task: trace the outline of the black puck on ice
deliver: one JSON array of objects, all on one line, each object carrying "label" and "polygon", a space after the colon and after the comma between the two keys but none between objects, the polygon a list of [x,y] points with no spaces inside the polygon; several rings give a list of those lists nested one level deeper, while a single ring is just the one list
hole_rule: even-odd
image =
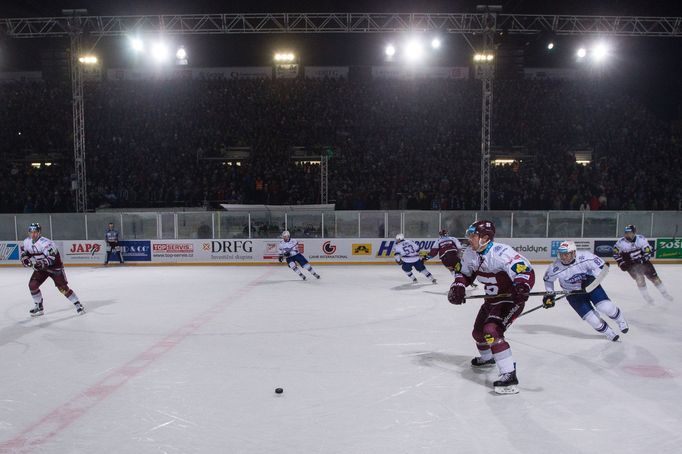
[{"label": "black puck on ice", "polygon": [[284,393],[283,392],[283,389],[281,388],[276,388],[275,391],[275,393],[280,394]]}]

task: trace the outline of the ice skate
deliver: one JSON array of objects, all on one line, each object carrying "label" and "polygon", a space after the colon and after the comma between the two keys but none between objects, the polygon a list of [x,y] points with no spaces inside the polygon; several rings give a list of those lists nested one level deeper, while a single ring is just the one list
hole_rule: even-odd
[{"label": "ice skate", "polygon": [[77,315],[82,315],[85,313],[85,309],[83,305],[79,302],[75,302],[74,305],[76,309]]},{"label": "ice skate", "polygon": [[482,357],[476,357],[471,360],[471,363],[472,367],[481,368],[486,368],[495,365],[495,359],[493,358],[488,359],[490,360],[485,360],[484,361]]},{"label": "ice skate", "polygon": [[43,305],[42,301],[39,303],[35,303],[35,307],[29,311],[31,315],[31,317],[35,317],[40,316],[44,314]]},{"label": "ice skate", "polygon": [[619,340],[619,335],[614,332],[610,327],[607,327],[604,333],[608,340],[615,342]]},{"label": "ice skate", "polygon": [[518,380],[516,376],[516,370],[506,373],[500,375],[500,379],[493,383],[494,391],[499,394],[515,394],[519,392],[518,387]]},{"label": "ice skate", "polygon": [[628,332],[629,330],[629,326],[626,320],[625,319],[621,319],[623,320],[618,322],[620,332],[624,334]]}]

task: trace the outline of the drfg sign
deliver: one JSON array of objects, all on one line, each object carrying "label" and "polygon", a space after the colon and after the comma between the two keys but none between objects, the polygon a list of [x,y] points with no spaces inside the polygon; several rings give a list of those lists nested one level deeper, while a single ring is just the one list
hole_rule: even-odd
[{"label": "drfg sign", "polygon": [[202,251],[205,252],[210,253],[210,260],[222,261],[226,260],[231,261],[235,260],[240,261],[244,260],[249,261],[254,260],[253,249],[253,240],[215,240],[210,242],[206,242],[202,244]]},{"label": "drfg sign", "polygon": [[[250,240],[223,240],[221,241],[212,241],[208,250],[212,253],[221,253],[225,252],[230,253],[235,253],[244,252],[249,253],[253,252],[253,242]],[[207,246],[210,243],[204,243],[204,250],[207,250]]]}]

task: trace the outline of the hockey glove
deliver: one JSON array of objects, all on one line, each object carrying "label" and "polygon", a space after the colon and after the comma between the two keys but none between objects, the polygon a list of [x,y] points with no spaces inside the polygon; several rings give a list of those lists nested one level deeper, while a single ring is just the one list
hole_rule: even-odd
[{"label": "hockey glove", "polygon": [[544,309],[548,309],[554,307],[555,305],[555,301],[556,295],[553,293],[549,293],[544,296],[542,301],[543,307]]},{"label": "hockey glove", "polygon": [[529,297],[528,293],[530,292],[530,288],[528,284],[524,282],[514,282],[512,289],[512,300],[517,304],[522,304],[526,302]]},{"label": "hockey glove", "polygon": [[288,257],[287,258],[291,256],[291,254],[288,250],[287,252],[284,252],[284,257]]},{"label": "hockey glove", "polygon": [[631,262],[620,261],[618,264],[619,268],[623,271],[627,271],[632,267],[633,263]]},{"label": "hockey glove", "polygon": [[585,291],[588,286],[593,282],[594,282],[595,278],[594,276],[589,275],[582,279],[581,286],[582,290]]},{"label": "hockey glove", "polygon": [[22,255],[21,260],[22,265],[25,267],[31,267],[31,260],[29,256],[27,255]]},{"label": "hockey glove", "polygon": [[465,290],[466,284],[466,280],[463,275],[458,275],[453,283],[452,283],[448,293],[448,300],[451,304],[458,305],[465,303],[466,295]]},{"label": "hockey glove", "polygon": [[50,260],[47,258],[39,258],[41,259],[37,259],[35,265],[34,264],[34,269],[39,270],[43,270],[47,269],[50,265]]},{"label": "hockey glove", "polygon": [[431,257],[429,254],[429,252],[425,250],[421,250],[423,251],[419,251],[419,254],[421,261],[426,261],[430,259]]},{"label": "hockey glove", "polygon": [[281,253],[278,257],[279,264],[280,263],[282,263],[284,259],[284,257]]}]

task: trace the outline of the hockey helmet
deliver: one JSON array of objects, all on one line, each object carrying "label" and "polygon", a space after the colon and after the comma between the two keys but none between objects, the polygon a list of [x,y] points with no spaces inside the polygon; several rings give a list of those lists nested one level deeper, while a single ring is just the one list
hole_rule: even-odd
[{"label": "hockey helmet", "polygon": [[468,237],[477,233],[480,237],[484,236],[488,236],[490,242],[493,240],[495,235],[495,227],[493,222],[485,220],[481,220],[473,223],[469,226],[465,233],[465,236]]},{"label": "hockey helmet", "polygon": [[559,246],[557,250],[559,257],[561,262],[566,265],[572,262],[575,258],[577,250],[575,243],[572,241],[563,241]]},{"label": "hockey helmet", "polygon": [[625,226],[624,231],[624,235],[627,239],[632,241],[635,238],[637,230],[635,225],[630,224]]}]

